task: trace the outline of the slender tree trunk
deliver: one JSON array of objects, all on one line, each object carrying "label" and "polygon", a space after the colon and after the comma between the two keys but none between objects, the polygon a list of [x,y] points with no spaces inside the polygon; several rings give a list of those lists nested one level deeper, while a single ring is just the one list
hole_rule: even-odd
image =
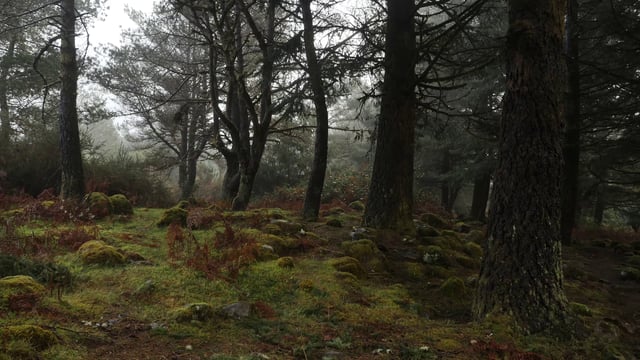
[{"label": "slender tree trunk", "polygon": [[566,40],[567,66],[568,84],[566,102],[566,127],[563,147],[564,167],[562,186],[562,195],[561,234],[563,244],[568,245],[572,242],[571,236],[576,222],[577,207],[580,154],[580,129],[581,125],[580,102],[580,87],[578,23],[578,0],[567,0]]},{"label": "slender tree trunk", "polygon": [[489,172],[478,175],[474,181],[474,185],[472,198],[472,202],[470,214],[470,218],[474,220],[482,221],[486,221],[486,207],[488,202],[490,189],[491,175]]},{"label": "slender tree trunk", "polygon": [[6,51],[0,62],[0,148],[9,144],[11,133],[11,123],[8,100],[8,84],[9,74],[12,64],[15,52],[15,47],[17,40],[16,36],[12,36]]},{"label": "slender tree trunk", "polygon": [[388,228],[411,232],[415,231],[413,220],[413,194],[415,129],[416,121],[415,90],[416,78],[415,74],[416,52],[415,32],[414,28],[415,4],[414,0],[387,0],[388,15],[385,48],[385,72],[381,108],[381,114],[377,130],[375,155],[368,198],[363,219],[363,225],[379,228]]},{"label": "slender tree trunk", "polygon": [[310,220],[316,220],[318,216],[319,212],[327,165],[328,143],[328,114],[321,71],[321,66],[318,62],[314,41],[314,32],[312,15],[310,5],[312,0],[300,0],[300,6],[302,10],[304,27],[304,38],[305,50],[309,75],[313,92],[313,98],[316,114],[316,128],[314,154],[314,158],[303,207],[303,218]]},{"label": "slender tree trunk", "polygon": [[560,182],[562,171],[561,135],[563,98],[565,87],[565,63],[563,57],[563,23],[565,8],[563,0],[509,0],[509,27],[506,46],[507,64],[506,90],[500,131],[499,158],[491,201],[486,245],[473,310],[476,318],[482,320],[489,314],[505,314],[510,316],[524,332],[537,332],[554,327],[564,327],[566,323],[566,300],[563,289],[560,231]]},{"label": "slender tree trunk", "polygon": [[61,151],[61,160],[62,174],[60,195],[63,199],[80,198],[84,195],[84,179],[77,110],[77,87],[78,69],[76,57],[75,38],[75,24],[76,16],[74,0],[62,0],[61,48],[60,52],[61,62],[61,82],[59,120]]}]

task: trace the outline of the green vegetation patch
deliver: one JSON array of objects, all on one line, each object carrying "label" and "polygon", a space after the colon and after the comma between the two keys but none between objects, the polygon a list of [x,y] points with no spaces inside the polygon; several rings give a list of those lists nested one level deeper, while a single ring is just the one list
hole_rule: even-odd
[{"label": "green vegetation patch", "polygon": [[109,197],[109,200],[113,214],[120,215],[133,215],[133,207],[128,199],[125,195],[121,194],[116,194]]},{"label": "green vegetation patch", "polygon": [[13,301],[24,301],[26,300],[32,303],[39,301],[45,293],[45,287],[29,276],[23,275],[14,275],[0,279],[0,308],[10,307],[14,307]]},{"label": "green vegetation patch", "polygon": [[354,258],[360,261],[363,266],[368,269],[377,272],[385,272],[387,267],[386,263],[386,259],[384,255],[373,241],[366,239],[342,242],[341,247],[346,255]]},{"label": "green vegetation patch", "polygon": [[14,341],[22,341],[27,343],[34,349],[38,351],[44,350],[54,345],[59,343],[58,337],[52,332],[39,326],[31,325],[12,325],[8,326],[0,327],[0,340],[5,348],[5,350],[9,342]]},{"label": "green vegetation patch", "polygon": [[161,227],[166,226],[173,224],[178,224],[186,228],[187,222],[188,212],[189,211],[179,206],[176,206],[165,210],[160,219],[158,220],[157,225]]},{"label": "green vegetation patch", "polygon": [[78,249],[77,253],[85,264],[93,264],[109,266],[120,265],[125,263],[125,257],[118,249],[99,240],[93,240],[86,242]]},{"label": "green vegetation patch", "polygon": [[106,194],[99,192],[91,192],[85,196],[84,201],[87,205],[91,214],[97,219],[101,219],[105,217],[110,215],[112,210],[111,207],[111,203],[109,198]]}]

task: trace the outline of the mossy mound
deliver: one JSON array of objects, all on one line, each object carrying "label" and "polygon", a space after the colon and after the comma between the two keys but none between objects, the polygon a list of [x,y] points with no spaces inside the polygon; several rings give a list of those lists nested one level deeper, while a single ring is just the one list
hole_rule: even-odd
[{"label": "mossy mound", "polygon": [[356,259],[352,257],[344,256],[346,257],[334,258],[329,260],[329,264],[335,268],[338,272],[349,273],[354,275],[357,277],[362,278],[366,276],[366,271],[360,262]]},{"label": "mossy mound", "polygon": [[472,242],[481,245],[484,243],[485,239],[485,234],[483,231],[479,230],[473,230],[467,234],[464,239],[467,242]]},{"label": "mossy mound", "polygon": [[186,227],[187,223],[188,212],[189,211],[179,205],[173,207],[165,210],[161,218],[156,224],[161,227],[166,226],[173,224],[178,224],[183,227]]},{"label": "mossy mound", "polygon": [[625,267],[620,270],[619,275],[620,279],[623,280],[637,281],[640,282],[640,269],[633,267]]},{"label": "mossy mound", "polygon": [[111,203],[109,197],[105,194],[101,192],[91,192],[85,196],[84,201],[88,207],[90,212],[96,219],[100,219],[110,215],[112,210],[111,207]]},{"label": "mossy mound", "polygon": [[277,265],[282,268],[293,268],[294,266],[294,262],[292,257],[282,257],[277,260]]},{"label": "mossy mound", "polygon": [[259,245],[266,245],[272,248],[274,253],[279,255],[283,255],[295,250],[299,247],[299,243],[298,239],[285,236],[279,236],[263,232],[257,229],[250,229],[243,229],[236,233],[236,236],[240,236],[255,240]]},{"label": "mossy mound", "polygon": [[54,345],[59,343],[58,337],[52,332],[39,326],[31,325],[14,325],[10,326],[3,326],[0,330],[0,341],[2,341],[3,345],[10,341],[22,341],[26,342],[34,349],[38,351],[44,350]]},{"label": "mossy mound", "polygon": [[433,301],[433,306],[438,316],[449,317],[470,316],[472,292],[467,287],[463,279],[454,276],[446,279],[440,286],[437,291],[437,297]]},{"label": "mossy mound", "polygon": [[341,220],[335,217],[334,217],[327,219],[326,224],[326,225],[339,228],[343,226],[343,224]]},{"label": "mossy mound", "polygon": [[119,250],[112,246],[108,245],[102,241],[96,240],[92,240],[87,242],[86,242],[78,249],[77,253],[85,264],[93,264],[109,266],[120,265],[125,263],[125,257]]},{"label": "mossy mound", "polygon": [[420,221],[436,228],[441,229],[445,229],[449,228],[449,225],[440,217],[432,213],[425,213],[420,217]]},{"label": "mossy mound", "polygon": [[341,247],[346,255],[354,258],[364,265],[364,267],[372,271],[379,272],[383,272],[387,269],[385,255],[379,250],[377,246],[373,241],[366,239],[359,240],[342,242]]},{"label": "mossy mound", "polygon": [[429,225],[421,224],[423,225],[418,225],[416,228],[416,236],[419,238],[431,237],[435,237],[440,236],[440,232],[436,229],[433,227]]},{"label": "mossy mound", "polygon": [[111,210],[112,214],[119,215],[133,215],[133,207],[128,199],[125,195],[120,194],[116,194],[109,197],[109,201],[111,206]]},{"label": "mossy mound", "polygon": [[173,311],[173,318],[178,322],[188,322],[195,321],[206,322],[212,320],[215,316],[215,310],[210,304],[206,303],[192,303],[180,308]]},{"label": "mossy mound", "polygon": [[458,222],[454,224],[453,228],[456,232],[463,233],[469,233],[472,229],[472,228],[469,224],[462,222]]},{"label": "mossy mound", "polygon": [[297,222],[290,221],[285,219],[272,219],[269,224],[266,224],[263,228],[265,232],[272,233],[277,235],[284,234],[290,235],[300,233],[304,228],[302,224]]},{"label": "mossy mound", "polygon": [[350,203],[349,203],[348,207],[354,210],[359,211],[363,211],[365,208],[364,202],[357,200]]},{"label": "mossy mound", "polygon": [[425,250],[423,256],[423,263],[434,265],[435,264],[445,264],[444,257],[444,252],[440,246],[434,245],[429,245]]},{"label": "mossy mound", "polygon": [[27,300],[31,303],[29,307],[30,308],[43,297],[46,291],[45,287],[29,276],[23,275],[15,275],[13,276],[8,276],[0,279],[0,308],[12,307],[13,306],[12,302],[17,299]]},{"label": "mossy mound", "polygon": [[483,254],[483,250],[481,246],[474,242],[466,242],[465,244],[464,242],[464,247],[463,251],[468,255],[474,259],[479,259],[481,258]]},{"label": "mossy mound", "polygon": [[592,311],[587,305],[580,303],[574,302],[570,302],[569,305],[569,309],[570,309],[572,313],[582,316],[590,317],[593,315]]}]

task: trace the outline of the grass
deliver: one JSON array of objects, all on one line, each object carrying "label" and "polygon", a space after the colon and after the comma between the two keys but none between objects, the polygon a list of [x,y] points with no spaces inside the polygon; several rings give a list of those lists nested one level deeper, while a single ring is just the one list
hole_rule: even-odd
[{"label": "grass", "polygon": [[[16,358],[71,359],[117,358],[132,359],[172,357],[194,359],[304,359],[338,358],[361,359],[379,358],[400,359],[526,359],[638,357],[638,349],[633,334],[640,322],[637,304],[640,299],[638,283],[609,278],[603,283],[603,269],[614,269],[633,260],[613,247],[593,247],[588,243],[602,238],[602,232],[591,238],[581,233],[583,245],[565,249],[571,275],[566,280],[567,295],[577,312],[576,337],[563,339],[547,334],[525,336],[512,329],[508,318],[495,318],[482,323],[470,323],[469,310],[481,252],[478,247],[465,244],[465,234],[451,233],[444,240],[433,237],[450,261],[437,265],[423,263],[424,241],[397,241],[397,234],[369,234],[385,248],[385,252],[369,251],[348,253],[361,258],[364,276],[337,271],[331,259],[344,257],[351,227],[359,225],[359,212],[346,207],[340,215],[343,228],[328,227],[324,219],[306,224],[290,212],[278,209],[255,209],[242,213],[199,212],[211,217],[209,228],[203,221],[197,230],[182,230],[183,251],[170,253],[168,229],[156,225],[164,209],[136,209],[133,217],[111,217],[88,223],[57,222],[37,217],[21,223],[20,227],[0,235],[3,251],[14,249],[19,255],[68,267],[74,283],[63,292],[61,301],[49,294],[30,312],[0,310],[0,327],[30,324],[53,330],[61,342],[45,349],[35,349],[28,341],[0,339],[0,352]],[[86,265],[75,252],[77,240],[99,239],[123,252],[131,261],[121,266]],[[205,303],[215,311],[202,320],[178,320],[175,314],[190,304]],[[261,239],[283,244],[279,256],[290,256],[294,262],[277,262],[277,256],[261,258],[254,251],[265,251]],[[239,302],[252,304],[249,317],[226,316],[223,307]],[[639,240],[617,234],[615,240],[630,242]],[[592,263],[594,249],[601,253],[600,262]],[[17,239],[25,245],[15,248],[6,244]],[[313,237],[306,236],[297,229],[299,222]],[[246,241],[258,241],[248,247]]]}]

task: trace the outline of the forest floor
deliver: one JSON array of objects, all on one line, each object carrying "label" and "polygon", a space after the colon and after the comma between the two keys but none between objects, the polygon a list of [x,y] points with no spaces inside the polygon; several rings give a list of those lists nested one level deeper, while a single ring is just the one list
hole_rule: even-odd
[{"label": "forest floor", "polygon": [[44,286],[0,280],[0,359],[445,359],[640,359],[640,234],[618,230],[580,230],[576,246],[563,247],[565,287],[575,327],[568,333],[553,332],[524,336],[510,326],[508,319],[490,318],[481,323],[472,322],[470,308],[481,259],[482,225],[462,223],[425,214],[418,217],[418,236],[405,238],[397,233],[360,228],[361,211],[340,203],[324,206],[318,222],[302,222],[295,212],[271,208],[228,214],[215,207],[191,206],[182,212],[174,208],[173,213],[188,215],[185,226],[157,226],[165,209],[136,208],[133,216],[109,216],[93,221],[67,220],[56,216],[56,202],[20,203],[0,210],[0,276],[23,274],[32,276]]}]

